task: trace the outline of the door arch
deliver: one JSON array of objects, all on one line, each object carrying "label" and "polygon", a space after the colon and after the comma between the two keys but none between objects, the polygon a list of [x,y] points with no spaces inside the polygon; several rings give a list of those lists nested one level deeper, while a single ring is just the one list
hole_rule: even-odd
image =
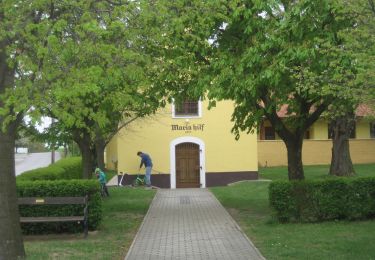
[{"label": "door arch", "polygon": [[180,187],[199,187],[206,188],[205,177],[205,148],[204,143],[201,139],[194,137],[181,137],[174,140],[170,143],[170,166],[171,172],[170,181],[172,189]]}]

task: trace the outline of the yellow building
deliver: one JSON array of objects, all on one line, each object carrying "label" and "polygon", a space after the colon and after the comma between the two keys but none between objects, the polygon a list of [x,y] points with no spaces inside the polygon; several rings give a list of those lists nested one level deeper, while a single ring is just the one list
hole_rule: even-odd
[{"label": "yellow building", "polygon": [[[375,121],[369,116],[374,114],[365,106],[362,105],[357,108],[356,114],[357,122],[351,134],[351,138],[349,141],[350,152],[353,163],[375,163]],[[329,131],[329,121],[320,119],[312,125],[305,135],[302,152],[303,165],[319,165],[331,163],[332,143]],[[287,153],[285,145],[277,135],[269,122],[265,121],[261,126],[258,137],[258,159],[260,167],[277,166],[283,166],[287,165]],[[278,112],[279,117],[283,117],[283,112],[282,110]]]},{"label": "yellow building", "polygon": [[[233,103],[229,101],[219,102],[216,107],[211,110],[207,110],[207,102],[197,102],[187,102],[179,106],[170,105],[160,110],[153,116],[135,121],[117,134],[106,148],[106,155],[107,167],[114,169],[125,174],[123,180],[124,185],[132,183],[138,173],[144,173],[144,169],[139,172],[140,159],[137,155],[138,150],[150,155],[153,162],[153,170],[151,180],[154,186],[168,188],[191,187],[206,187],[222,185],[242,180],[258,179],[258,166],[263,167],[287,165],[287,155],[285,145],[275,132],[270,123],[266,121],[260,126],[259,133],[249,134],[243,133],[237,142],[231,132],[233,124],[231,117],[233,110]],[[329,164],[331,159],[332,140],[329,139],[328,121],[320,119],[306,132],[302,155],[304,165]],[[375,123],[363,116],[364,112],[357,112],[358,119],[350,140],[350,147],[353,163],[375,163]]]},{"label": "yellow building", "polygon": [[118,172],[126,173],[123,179],[123,184],[130,184],[138,172],[140,159],[136,154],[141,151],[150,155],[153,162],[152,185],[163,187],[177,188],[182,187],[205,187],[221,185],[225,185],[232,182],[258,178],[257,134],[242,134],[240,140],[236,141],[234,136],[231,132],[232,125],[231,116],[233,109],[233,103],[228,101],[220,102],[213,110],[206,110],[208,103],[199,101],[197,102],[186,102],[179,106],[170,105],[160,110],[153,116],[135,121],[126,128],[120,131],[107,147],[106,154],[108,168],[114,168],[116,162]]}]

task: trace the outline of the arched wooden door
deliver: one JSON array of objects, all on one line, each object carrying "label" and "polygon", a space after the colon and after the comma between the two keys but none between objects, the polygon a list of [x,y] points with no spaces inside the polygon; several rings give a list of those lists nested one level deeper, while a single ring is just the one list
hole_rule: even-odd
[{"label": "arched wooden door", "polygon": [[200,187],[200,161],[199,156],[200,158],[200,152],[199,145],[194,143],[187,142],[176,145],[175,149],[176,167],[176,188],[183,188]]}]

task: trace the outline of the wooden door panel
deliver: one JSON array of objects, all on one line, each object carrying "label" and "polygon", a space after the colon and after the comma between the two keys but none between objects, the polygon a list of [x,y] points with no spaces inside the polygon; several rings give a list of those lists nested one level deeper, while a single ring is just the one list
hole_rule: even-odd
[{"label": "wooden door panel", "polygon": [[197,165],[199,165],[199,160],[198,162],[196,158],[192,158],[194,159],[188,159],[188,167],[187,178],[189,178],[190,182],[195,182],[199,181],[199,171],[197,171]]},{"label": "wooden door panel", "polygon": [[176,146],[176,183],[177,187],[200,187],[200,174],[199,151],[199,145],[192,143],[183,143]]}]

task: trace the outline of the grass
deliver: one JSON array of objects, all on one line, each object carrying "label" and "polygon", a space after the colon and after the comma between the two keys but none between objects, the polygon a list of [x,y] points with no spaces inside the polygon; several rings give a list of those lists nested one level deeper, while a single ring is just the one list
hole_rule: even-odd
[{"label": "grass", "polygon": [[[267,259],[375,259],[375,248],[372,243],[375,239],[375,221],[359,221],[355,222],[343,221],[338,221],[308,224],[304,223],[280,224],[272,218],[272,212],[268,205],[268,182],[244,182],[233,186],[211,188],[212,191],[240,225],[244,231]],[[153,190],[136,189],[113,187],[110,191],[111,196],[103,200],[103,221],[98,230],[89,234],[88,239],[82,239],[83,234],[75,235],[62,235],[30,237],[25,237],[25,248],[28,259],[124,259],[127,252],[155,193]],[[282,167],[260,169],[260,177],[274,180],[283,179],[287,180],[287,167]],[[306,166],[305,171],[306,179],[326,178],[329,166]],[[356,165],[357,176],[375,176],[375,163],[366,165]]]},{"label": "grass", "polygon": [[[372,245],[375,240],[375,221],[358,221],[354,222],[344,221],[337,221],[318,223],[303,223],[281,224],[272,218],[272,213],[268,203],[268,182],[244,182],[233,186],[210,188],[223,205],[240,225],[243,230],[267,259],[375,259],[375,247]],[[287,171],[286,167],[277,167],[273,168],[260,169],[261,177],[274,180],[279,179],[287,179]],[[315,179],[324,178],[328,171],[329,166],[307,166],[305,170],[306,179]],[[357,165],[356,168],[358,176],[375,176],[375,164],[370,165]]]},{"label": "grass", "polygon": [[155,194],[154,190],[135,189],[114,187],[109,189],[110,197],[103,200],[103,220],[97,231],[90,232],[87,239],[83,239],[83,234],[71,235],[50,235],[34,237],[25,237],[25,248],[28,259],[104,259],[124,259],[124,258],[147,211],[150,203]]},{"label": "grass", "polygon": [[[274,180],[288,180],[288,170],[286,166],[281,167],[275,167],[259,168],[260,178]],[[311,166],[304,166],[305,178],[308,179],[316,179],[328,178],[332,177],[328,175],[329,169],[329,165],[315,165]],[[375,164],[358,164],[354,166],[356,173],[356,177],[366,177],[375,176]]]},{"label": "grass", "polygon": [[104,173],[106,174],[106,178],[107,182],[111,180],[114,176],[117,176],[117,171],[113,170],[108,170]]}]

